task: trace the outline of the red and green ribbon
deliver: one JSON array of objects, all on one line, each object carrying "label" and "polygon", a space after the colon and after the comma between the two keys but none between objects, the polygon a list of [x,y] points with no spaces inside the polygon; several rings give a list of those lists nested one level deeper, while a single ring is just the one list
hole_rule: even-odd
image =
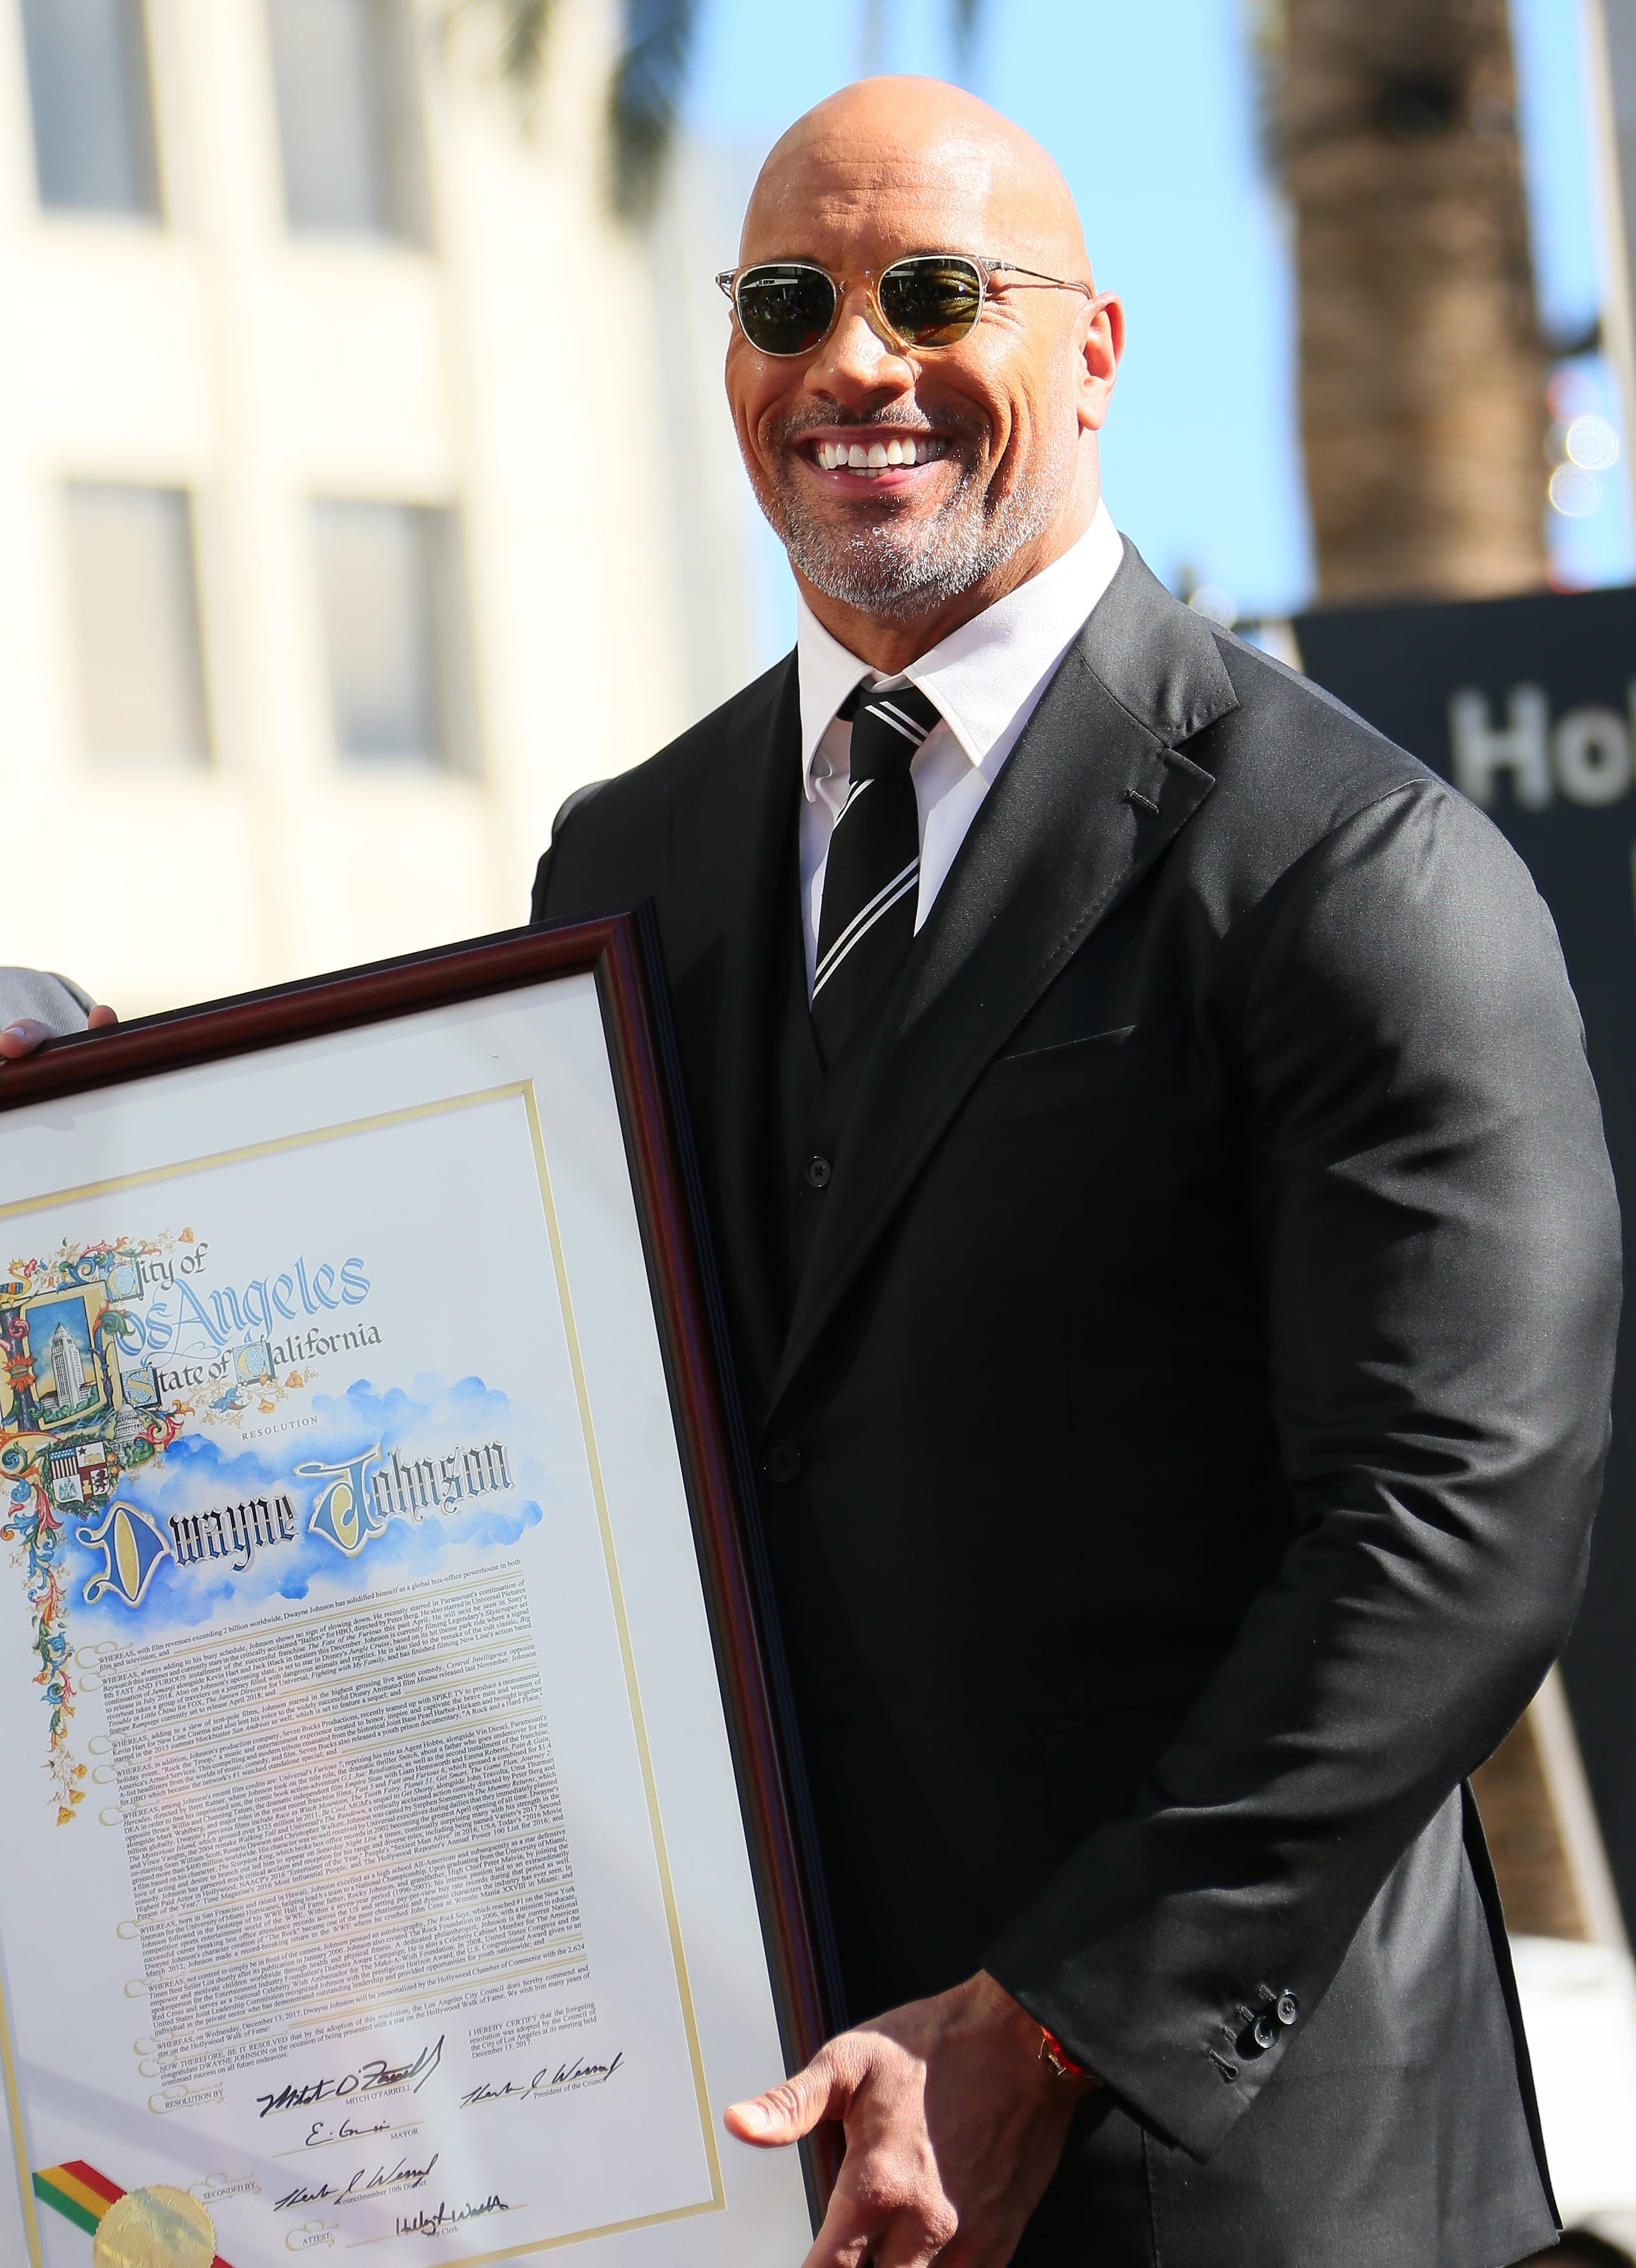
[{"label": "red and green ribbon", "polygon": [[[93,2235],[110,2207],[127,2193],[83,2161],[70,2161],[32,2174],[32,2185],[35,2197],[84,2230]],[[228,2268],[228,2264],[217,2254],[211,2268]]]}]

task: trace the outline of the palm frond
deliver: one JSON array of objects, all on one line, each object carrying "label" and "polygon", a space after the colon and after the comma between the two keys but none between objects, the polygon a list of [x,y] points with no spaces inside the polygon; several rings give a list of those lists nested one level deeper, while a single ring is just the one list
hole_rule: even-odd
[{"label": "palm frond", "polygon": [[536,91],[543,70],[545,52],[554,11],[554,0],[499,0],[501,16],[499,60],[502,77],[529,97]]},{"label": "palm frond", "polygon": [[625,0],[625,38],[608,96],[613,168],[612,192],[615,211],[633,221],[647,218],[656,202],[685,78],[696,21],[696,0]]},{"label": "palm frond", "polygon": [[950,18],[957,68],[962,76],[970,70],[983,10],[983,0],[950,0]]},{"label": "palm frond", "polygon": [[1264,170],[1275,183],[1281,179],[1286,155],[1281,116],[1282,85],[1287,33],[1287,0],[1243,0],[1253,81],[1257,148]]},{"label": "palm frond", "polygon": [[[614,210],[624,219],[639,222],[651,215],[657,200],[685,82],[700,0],[624,0],[623,39],[609,92],[608,117],[612,159],[610,190]],[[501,14],[500,66],[503,77],[531,98],[539,86],[556,0],[496,0]],[[984,0],[948,0],[957,67],[969,70],[984,10]],[[878,0],[878,15],[883,19],[891,0]]]}]

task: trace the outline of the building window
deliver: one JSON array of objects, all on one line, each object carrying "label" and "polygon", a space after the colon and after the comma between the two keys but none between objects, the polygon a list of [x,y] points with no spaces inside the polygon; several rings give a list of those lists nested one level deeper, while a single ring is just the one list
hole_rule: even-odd
[{"label": "building window", "polygon": [[188,493],[176,489],[75,483],[65,492],[84,749],[90,762],[105,766],[203,768],[210,759],[202,659],[191,508]]},{"label": "building window", "polygon": [[157,216],[159,207],[144,0],[23,0],[23,18],[39,196],[48,208],[109,214]]},{"label": "building window", "polygon": [[347,765],[393,765],[466,773],[476,772],[463,567],[458,519],[453,512],[391,504],[324,500],[314,510],[336,751]]},{"label": "building window", "polygon": [[414,28],[402,0],[267,0],[288,224],[297,232],[365,234],[424,242],[429,238]]}]

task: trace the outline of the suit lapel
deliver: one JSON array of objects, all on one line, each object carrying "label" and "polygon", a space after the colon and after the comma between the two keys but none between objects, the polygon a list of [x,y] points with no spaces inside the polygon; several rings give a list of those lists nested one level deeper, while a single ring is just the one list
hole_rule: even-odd
[{"label": "suit lapel", "polygon": [[1150,867],[1214,785],[1213,777],[1176,747],[1238,704],[1208,627],[1168,595],[1129,546],[1121,569],[1055,676],[977,815],[885,1012],[848,1128],[844,1164],[831,1185],[769,1402],[770,1410],[785,1392],[966,1094],[1018,1023],[1109,910]]},{"label": "suit lapel", "polygon": [[752,801],[747,855],[733,863],[745,886],[725,917],[721,1016],[716,1098],[720,1204],[728,1270],[737,1291],[763,1393],[776,1369],[785,1333],[770,1233],[775,1225],[772,1096],[777,1093],[777,1033],[785,956],[776,948],[789,914],[798,866],[796,821],[800,776],[799,682],[795,656],[791,654],[766,703],[735,725],[739,760],[727,767],[730,778],[747,786]]}]

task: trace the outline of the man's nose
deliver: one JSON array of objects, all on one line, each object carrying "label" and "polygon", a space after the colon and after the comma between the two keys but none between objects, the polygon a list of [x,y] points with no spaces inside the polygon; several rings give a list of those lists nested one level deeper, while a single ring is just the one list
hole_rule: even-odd
[{"label": "man's nose", "polygon": [[897,394],[912,389],[915,380],[913,366],[879,327],[879,320],[865,291],[857,288],[847,297],[833,329],[809,368],[808,383],[818,391],[848,401]]}]

